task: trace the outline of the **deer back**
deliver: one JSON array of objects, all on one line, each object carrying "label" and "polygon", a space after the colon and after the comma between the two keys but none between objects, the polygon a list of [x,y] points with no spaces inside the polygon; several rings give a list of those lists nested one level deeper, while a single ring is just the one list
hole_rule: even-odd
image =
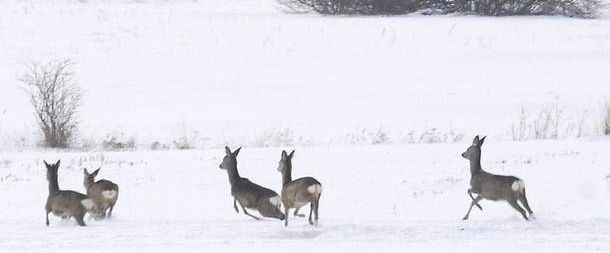
[{"label": "deer back", "polygon": [[496,175],[482,171],[482,172],[472,176],[471,183],[473,192],[478,193],[482,195],[487,199],[492,200],[508,200],[515,197],[515,190],[513,185],[521,180],[519,178],[512,176]]},{"label": "deer back", "polygon": [[315,201],[321,192],[321,183],[313,177],[304,177],[292,181],[287,183],[283,186],[282,193],[282,201],[287,204],[291,205],[295,203],[301,203],[303,204]]},{"label": "deer back", "polygon": [[66,190],[62,191],[59,191],[54,194],[50,194],[47,200],[47,207],[55,213],[57,214],[60,213],[64,216],[71,216],[87,212],[87,210],[91,209],[91,206],[86,200],[90,199],[86,195],[73,191]]},{"label": "deer back", "polygon": [[87,191],[87,195],[98,205],[104,206],[109,205],[116,202],[118,195],[119,189],[118,185],[108,180],[100,180],[88,186]]},{"label": "deer back", "polygon": [[241,202],[245,206],[249,208],[256,208],[258,204],[261,200],[267,201],[268,199],[279,195],[274,191],[270,189],[261,186],[252,182],[246,178],[241,178],[234,182],[231,187],[231,194]]}]

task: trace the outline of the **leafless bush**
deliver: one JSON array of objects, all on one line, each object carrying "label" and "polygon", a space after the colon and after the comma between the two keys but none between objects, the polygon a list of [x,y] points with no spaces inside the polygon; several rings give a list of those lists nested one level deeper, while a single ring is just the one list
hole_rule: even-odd
[{"label": "leafless bush", "polygon": [[302,146],[306,146],[310,145],[311,140],[305,138],[299,135],[295,134],[292,130],[288,128],[282,129],[270,129],[263,132],[255,136],[253,140],[248,142],[248,146],[259,147],[266,147],[289,146],[296,146],[294,145]]},{"label": "leafless bush", "polygon": [[565,117],[565,109],[561,104],[559,97],[556,97],[554,102],[541,106],[539,110],[532,114],[528,113],[524,108],[521,108],[517,122],[511,125],[512,140],[523,141],[533,139],[557,139],[571,137],[580,138],[586,134],[586,127],[591,125],[587,124],[589,117],[588,109],[578,113],[572,113],[572,117]]},{"label": "leafless bush", "polygon": [[464,136],[463,134],[457,133],[453,130],[443,131],[437,128],[427,128],[419,134],[419,141],[415,143],[444,143],[459,142]]},{"label": "leafless bush", "polygon": [[134,136],[128,136],[121,132],[116,134],[116,133],[109,134],[103,139],[101,144],[103,150],[110,151],[117,151],[136,150],[136,142]]},{"label": "leafless bush", "polygon": [[169,150],[170,148],[170,146],[166,144],[162,143],[159,141],[155,141],[151,144],[150,149],[153,150]]},{"label": "leafless bush", "polygon": [[489,16],[528,15],[562,15],[572,17],[577,17],[588,18],[595,17],[601,6],[601,0],[277,0],[280,4],[286,7],[286,10],[293,12],[303,12],[312,11],[326,15],[391,15],[404,14],[418,12],[433,14],[462,13]]},{"label": "leafless bush", "polygon": [[388,134],[383,128],[379,127],[379,128],[372,130],[364,128],[362,129],[357,129],[353,132],[347,133],[342,138],[333,140],[330,142],[336,142],[352,144],[369,144],[374,145],[387,143],[391,140]]},{"label": "leafless bush", "polygon": [[464,13],[470,13],[478,15],[489,16],[525,15],[561,15],[570,17],[591,18],[595,17],[601,6],[601,0],[505,0],[501,1],[493,0],[454,0],[455,12]]},{"label": "leafless bush", "polygon": [[186,134],[172,141],[173,144],[176,149],[183,150],[192,149],[196,148],[196,144],[199,139],[199,134],[197,131],[193,131],[188,134]]},{"label": "leafless bush", "polygon": [[445,143],[458,142],[463,138],[463,134],[455,132],[454,130],[446,130],[438,128],[424,128],[420,130],[413,130],[397,132],[389,132],[380,127],[376,129],[372,130],[364,128],[344,135],[344,137],[332,139],[330,143],[356,144],[361,145],[394,144],[408,144],[431,143]]},{"label": "leafless bush", "polygon": [[602,132],[606,135],[610,135],[610,102],[608,102],[605,107],[603,111],[602,122]]},{"label": "leafless bush", "polygon": [[21,87],[26,91],[30,98],[30,103],[34,107],[34,111],[40,130],[43,135],[44,146],[54,148],[68,148],[71,140],[77,130],[78,124],[78,110],[81,104],[82,93],[78,85],[74,79],[75,74],[72,69],[73,63],[69,60],[51,62],[44,64],[34,63],[28,64],[28,69],[19,79],[23,84]]},{"label": "leafless bush", "polygon": [[529,136],[530,132],[531,126],[527,118],[527,114],[524,108],[523,107],[520,109],[520,113],[518,123],[512,125],[511,130],[513,140],[522,141],[528,140],[531,137]]},{"label": "leafless bush", "polygon": [[564,109],[559,104],[559,98],[556,98],[554,103],[552,104],[542,106],[538,112],[536,117],[530,120],[527,113],[523,107],[521,109],[518,123],[512,125],[511,131],[513,140],[524,141],[530,139],[557,139],[559,136],[560,126],[562,123],[562,116]]}]

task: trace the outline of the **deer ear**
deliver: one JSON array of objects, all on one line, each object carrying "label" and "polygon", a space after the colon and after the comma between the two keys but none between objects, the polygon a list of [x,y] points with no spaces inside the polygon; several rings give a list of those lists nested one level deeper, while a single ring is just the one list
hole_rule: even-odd
[{"label": "deer ear", "polygon": [[58,160],[55,165],[55,167],[59,167],[61,163],[61,160]]},{"label": "deer ear", "polygon": [[44,163],[46,167],[51,167],[47,162],[43,160]]},{"label": "deer ear", "polygon": [[233,152],[233,156],[235,156],[236,157],[239,153],[241,149],[241,147],[240,147]]},{"label": "deer ear", "polygon": [[478,146],[479,144],[479,137],[477,134],[473,140],[473,144],[474,146]]},{"label": "deer ear", "polygon": [[282,150],[281,157],[282,155],[282,159],[284,159],[288,157],[288,155],[286,151],[284,150]]},{"label": "deer ear", "polygon": [[291,153],[289,155],[290,158],[292,159],[294,156],[295,150],[291,151]]},{"label": "deer ear", "polygon": [[87,176],[89,175],[88,171],[85,167],[83,170],[84,175]]},{"label": "deer ear", "polygon": [[232,153],[230,149],[228,148],[230,147],[225,146],[225,149],[226,155],[231,155]]},{"label": "deer ear", "polygon": [[486,137],[485,135],[484,137],[480,139],[479,144],[479,146],[483,146],[481,145],[483,144]]},{"label": "deer ear", "polygon": [[98,168],[98,169],[94,171],[91,175],[94,177],[97,176],[97,175],[99,172],[101,168]]}]

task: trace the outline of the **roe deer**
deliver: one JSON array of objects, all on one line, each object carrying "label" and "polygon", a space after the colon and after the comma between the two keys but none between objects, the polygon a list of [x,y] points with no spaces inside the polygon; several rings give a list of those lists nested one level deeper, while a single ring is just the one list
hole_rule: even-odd
[{"label": "roe deer", "polygon": [[112,211],[118,199],[119,189],[118,185],[108,180],[103,179],[96,182],[95,179],[101,168],[99,168],[89,175],[87,169],[83,169],[84,175],[84,179],[83,183],[87,193],[88,197],[92,199],[94,203],[93,213],[95,214],[96,218],[102,219],[106,217],[106,212],[109,219],[112,215]]},{"label": "roe deer", "polygon": [[240,177],[237,168],[237,162],[236,158],[240,151],[241,147],[233,152],[227,147],[225,147],[226,154],[222,162],[219,167],[222,169],[227,170],[230,184],[231,186],[231,194],[234,198],[233,206],[236,212],[239,213],[239,211],[236,203],[239,203],[244,213],[245,214],[257,220],[261,219],[248,213],[246,208],[254,209],[258,211],[262,216],[267,217],[276,218],[282,220],[286,217],[281,211],[281,199],[277,193],[271,190],[258,185],[245,178]]},{"label": "roe deer", "polygon": [[[474,139],[472,145],[461,155],[470,161],[471,178],[470,183],[471,188],[467,191],[472,201],[467,213],[463,218],[464,220],[468,219],[470,212],[475,205],[482,210],[482,207],[478,203],[480,200],[485,199],[495,201],[506,201],[528,221],[528,218],[525,212],[518,203],[518,200],[523,205],[531,217],[533,213],[529,206],[525,192],[525,185],[523,181],[517,177],[511,176],[494,175],[485,171],[481,168],[481,147],[486,137],[481,138],[477,135]],[[476,198],[472,196],[472,193],[477,194]]]},{"label": "roe deer", "polygon": [[315,225],[318,221],[318,216],[319,202],[322,190],[322,186],[319,181],[312,177],[303,177],[293,181],[291,176],[292,168],[292,160],[295,151],[294,150],[288,155],[286,151],[282,151],[281,158],[277,169],[282,175],[282,184],[283,186],[281,194],[282,201],[286,215],[285,226],[288,225],[289,208],[295,208],[294,215],[300,217],[304,217],[304,215],[299,215],[298,213],[300,208],[310,202],[309,223],[314,226],[312,219],[312,212],[315,213]]},{"label": "roe deer", "polygon": [[70,217],[74,217],[80,226],[85,226],[84,219],[85,214],[92,209],[94,204],[92,200],[85,195],[74,191],[62,190],[59,189],[58,180],[58,169],[61,162],[57,160],[57,163],[51,165],[44,161],[44,163],[47,169],[47,179],[48,181],[49,193],[45,207],[46,213],[46,225],[49,226],[49,212],[64,219],[69,219]]}]

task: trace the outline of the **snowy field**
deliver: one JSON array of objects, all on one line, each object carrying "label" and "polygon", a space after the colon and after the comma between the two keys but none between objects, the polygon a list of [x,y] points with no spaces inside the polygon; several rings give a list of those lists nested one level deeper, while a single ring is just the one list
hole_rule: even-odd
[{"label": "snowy field", "polygon": [[[220,149],[184,151],[108,153],[19,152],[3,154],[0,178],[4,207],[0,211],[0,252],[63,252],[67,250],[81,252],[148,250],[162,252],[177,249],[192,250],[288,250],[300,252],[315,250],[409,250],[467,252],[476,249],[511,252],[517,249],[523,252],[606,252],[610,249],[610,203],[610,160],[608,154],[608,141],[572,141],[519,143],[488,140],[483,152],[483,166],[492,172],[518,175],[526,181],[529,199],[536,216],[535,220],[526,222],[505,203],[482,202],[484,212],[474,209],[469,221],[461,221],[470,202],[466,194],[469,174],[467,161],[458,155],[466,149],[466,144],[297,148],[294,160],[294,176],[313,175],[325,186],[320,205],[320,225],[312,228],[304,218],[292,218],[288,229],[278,220],[255,221],[243,214],[234,213],[226,172],[217,167],[225,152]],[[82,190],[82,168],[101,168],[100,177],[116,181],[122,189],[112,221],[89,221],[87,228],[77,227],[75,221],[63,222],[57,218],[52,218],[50,227],[45,227],[43,207],[47,192],[44,167],[40,164],[42,159],[63,159],[59,185],[64,189]],[[241,175],[279,191],[281,184],[280,174],[275,170],[282,150],[278,148],[242,149],[238,159]]]},{"label": "snowy field", "polygon": [[[150,1],[22,1],[0,1],[0,202],[0,252],[81,252],[256,251],[372,251],[465,252],[492,250],[496,252],[610,252],[610,138],[599,136],[602,106],[610,99],[610,11],[594,21],[556,17],[521,17],[497,18],[429,16],[373,17],[327,17],[283,14],[271,0]],[[72,58],[84,95],[79,142],[97,142],[114,135],[135,140],[138,149],[129,152],[40,150],[36,146],[35,124],[28,101],[17,80],[28,62]],[[233,210],[226,172],[219,169],[225,144],[245,146],[238,158],[241,175],[279,192],[282,180],[276,169],[281,150],[296,148],[293,177],[312,175],[323,183],[319,226],[311,227],[304,218],[292,218],[288,229],[276,220],[255,221]],[[99,177],[118,182],[122,191],[112,220],[88,222],[87,228],[53,217],[50,228],[44,226],[44,203],[48,193],[43,162],[61,159],[60,188],[84,192],[81,169],[102,167]],[[481,202],[484,212],[474,209],[468,222],[461,220],[471,202],[466,194],[469,178],[468,161],[460,157],[476,133],[489,136],[483,149],[483,167],[492,173],[517,175],[524,180],[536,219],[527,223],[505,203]],[[522,107],[533,118],[541,108],[555,103],[564,109],[559,140],[512,141],[511,127],[518,122]],[[150,151],[152,142],[168,143],[185,136],[194,140],[196,150]],[[420,141],[421,132],[437,128],[433,136],[465,136],[441,141]],[[386,137],[379,145],[370,145],[380,132]]]}]

